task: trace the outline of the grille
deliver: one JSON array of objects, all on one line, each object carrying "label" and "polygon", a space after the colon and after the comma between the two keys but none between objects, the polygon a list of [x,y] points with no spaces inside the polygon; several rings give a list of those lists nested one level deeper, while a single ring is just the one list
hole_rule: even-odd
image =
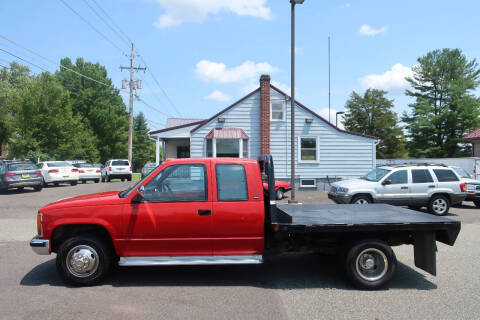
[{"label": "grille", "polygon": [[477,185],[476,188],[476,190],[480,191],[480,185]]}]

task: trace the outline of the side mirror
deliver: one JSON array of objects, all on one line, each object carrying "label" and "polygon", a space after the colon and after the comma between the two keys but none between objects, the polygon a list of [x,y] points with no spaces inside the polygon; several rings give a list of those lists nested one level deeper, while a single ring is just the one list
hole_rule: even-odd
[{"label": "side mirror", "polygon": [[382,185],[386,186],[384,185],[391,185],[392,184],[391,180],[388,179],[384,181],[383,180]]},{"label": "side mirror", "polygon": [[144,186],[140,186],[136,191],[136,193],[132,200],[133,203],[139,203],[143,201],[144,199],[144,190],[145,190]]}]

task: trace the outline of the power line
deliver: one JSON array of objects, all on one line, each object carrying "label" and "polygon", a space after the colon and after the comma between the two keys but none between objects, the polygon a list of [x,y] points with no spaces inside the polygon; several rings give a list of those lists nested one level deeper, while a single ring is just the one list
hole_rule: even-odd
[{"label": "power line", "polygon": [[118,46],[110,39],[101,32],[94,26],[90,23],[81,15],[63,0],[58,0],[61,2],[74,13],[83,21],[89,26],[97,33],[101,36],[108,42],[113,46],[119,50],[122,54],[126,56],[127,54]]},{"label": "power line", "polygon": [[168,117],[172,117],[172,116],[159,110],[146,102],[143,100],[137,97],[138,100],[151,109],[163,115]]},{"label": "power line", "polygon": [[97,83],[114,89],[121,90],[112,85],[95,79],[88,76],[84,75],[77,71],[70,68],[66,67],[61,64],[58,63],[53,60],[43,56],[40,54],[28,48],[27,48],[20,44],[0,34],[0,38],[1,38],[25,50],[43,59],[64,69],[74,73],[89,80],[93,81]]},{"label": "power line", "polygon": [[133,42],[119,26],[108,14],[97,2],[96,0],[92,0],[95,4],[103,13],[111,22],[118,30],[123,37],[125,37],[128,42],[131,43]]},{"label": "power line", "polygon": [[36,67],[46,72],[50,72],[49,71],[31,62],[16,55],[8,51],[1,48],[0,47],[0,51],[2,51],[18,59],[23,61]]},{"label": "power line", "polygon": [[87,0],[83,0],[83,1],[91,10],[99,19],[103,21],[105,25],[117,35],[121,40],[126,42],[128,46],[129,44],[130,46],[130,42],[124,38],[123,38],[121,34],[110,25],[111,24],[104,19],[97,11],[97,10],[90,5]]}]

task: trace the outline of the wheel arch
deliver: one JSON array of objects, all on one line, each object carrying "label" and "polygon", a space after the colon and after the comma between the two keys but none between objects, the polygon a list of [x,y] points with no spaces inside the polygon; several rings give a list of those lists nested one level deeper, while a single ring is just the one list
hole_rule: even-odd
[{"label": "wheel arch", "polygon": [[51,251],[56,253],[63,242],[67,239],[73,236],[81,234],[91,234],[99,237],[107,243],[111,248],[115,252],[117,252],[111,235],[107,228],[99,224],[77,223],[72,223],[70,224],[65,224],[56,226],[53,230],[51,236]]},{"label": "wheel arch", "polygon": [[369,197],[372,203],[376,202],[375,201],[375,200],[372,194],[368,192],[358,192],[354,194],[353,194],[351,198],[351,202],[349,203],[353,203],[356,197],[363,196]]}]

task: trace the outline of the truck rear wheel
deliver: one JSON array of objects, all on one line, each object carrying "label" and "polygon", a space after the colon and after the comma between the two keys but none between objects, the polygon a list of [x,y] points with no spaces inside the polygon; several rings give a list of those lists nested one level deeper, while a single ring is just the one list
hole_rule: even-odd
[{"label": "truck rear wheel", "polygon": [[346,269],[347,275],[352,284],[360,289],[373,290],[379,289],[388,283],[394,274],[396,267],[396,258],[392,249],[385,242],[377,240],[364,240],[355,245],[348,251],[346,259]]},{"label": "truck rear wheel", "polygon": [[93,235],[85,234],[72,237],[64,241],[59,248],[56,259],[56,266],[58,272],[65,282],[78,286],[87,286],[97,284],[105,278],[111,269],[112,265],[114,261],[112,252],[108,245],[103,240]]}]

